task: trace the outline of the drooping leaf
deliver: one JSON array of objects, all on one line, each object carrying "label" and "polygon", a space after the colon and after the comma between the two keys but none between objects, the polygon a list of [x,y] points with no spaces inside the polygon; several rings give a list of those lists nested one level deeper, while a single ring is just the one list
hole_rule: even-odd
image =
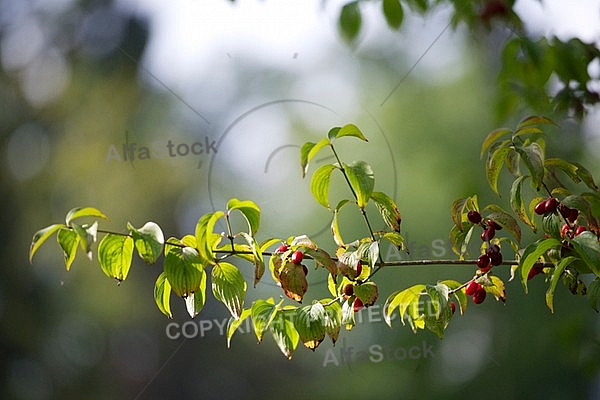
[{"label": "drooping leaf", "polygon": [[175,238],[169,238],[166,242],[164,249],[165,254],[164,263],[164,272],[173,290],[177,296],[184,298],[197,291],[201,285],[205,275],[204,267],[197,251],[194,247],[189,245],[193,243],[186,243]]},{"label": "drooping leaf", "polygon": [[532,229],[534,233],[537,231],[537,228],[534,221],[532,220],[527,212],[527,208],[523,199],[522,185],[525,180],[529,178],[529,176],[521,176],[514,181],[511,188],[510,197],[510,204],[512,209],[519,219],[528,225]]},{"label": "drooping leaf", "polygon": [[506,295],[504,282],[497,276],[493,275],[488,275],[491,285],[484,285],[485,291],[493,295],[498,301],[506,302]]},{"label": "drooping leaf", "polygon": [[347,124],[340,128],[334,128],[329,131],[328,136],[329,139],[332,143],[336,139],[346,136],[356,137],[363,141],[368,142],[368,140],[357,126],[353,124]]},{"label": "drooping leaf", "polygon": [[383,236],[383,238],[387,240],[395,246],[400,249],[404,250],[405,248],[405,239],[402,235],[397,232],[386,232]]},{"label": "drooping leaf", "polygon": [[307,248],[309,248],[315,250],[318,248],[317,244],[312,241],[307,235],[298,235],[300,236],[293,237],[291,241],[290,246],[294,247],[295,246],[301,246]]},{"label": "drooping leaf", "polygon": [[212,272],[212,290],[216,299],[224,303],[234,318],[240,318],[243,308],[244,298],[247,287],[246,283],[241,273],[238,268],[231,264],[226,262],[221,262],[214,265]]},{"label": "drooping leaf", "polygon": [[481,159],[485,153],[491,146],[495,142],[502,137],[510,134],[513,132],[507,128],[500,128],[490,132],[484,140],[482,146],[480,154]]},{"label": "drooping leaf", "polygon": [[309,164],[313,157],[317,154],[319,150],[326,146],[331,144],[326,137],[317,143],[310,142],[306,142],[302,147],[300,153],[302,173],[302,177],[304,178],[308,170]]},{"label": "drooping leaf", "polygon": [[74,208],[69,211],[66,216],[66,226],[70,226],[71,221],[77,218],[86,217],[97,217],[109,220],[109,218],[96,208],[90,207],[84,207],[82,208]]},{"label": "drooping leaf", "polygon": [[516,220],[510,214],[505,211],[500,207],[494,204],[486,206],[484,210],[489,210],[490,212],[486,217],[494,221],[503,228],[509,233],[516,239],[517,243],[520,243],[521,237],[521,230]]},{"label": "drooping leaf", "polygon": [[207,276],[206,272],[202,269],[201,274],[200,284],[197,290],[192,293],[188,294],[186,298],[185,297],[186,308],[191,318],[193,318],[199,314],[203,308],[205,304],[206,300],[206,294]]},{"label": "drooping leaf", "polygon": [[171,285],[170,284],[165,273],[163,271],[156,280],[154,291],[154,296],[155,302],[160,311],[169,318],[173,318],[170,306]]},{"label": "drooping leaf", "polygon": [[383,308],[383,315],[386,323],[391,327],[392,315],[395,309],[399,307],[399,312],[402,323],[404,324],[404,316],[411,304],[417,303],[421,294],[425,289],[425,285],[421,284],[417,284],[407,289],[397,291],[391,294],[386,301]]},{"label": "drooping leaf", "polygon": [[347,41],[352,42],[357,36],[361,28],[362,22],[362,18],[360,10],[358,1],[354,1],[346,4],[342,7],[339,19],[339,27],[342,35]]},{"label": "drooping leaf", "polygon": [[529,272],[542,255],[552,248],[557,248],[561,246],[561,242],[554,238],[548,238],[550,239],[539,240],[527,246],[519,260],[519,267],[521,270],[521,277],[525,292],[527,293],[527,283]]},{"label": "drooping leaf", "polygon": [[310,188],[311,192],[318,203],[329,209],[330,208],[329,203],[328,195],[330,184],[331,174],[334,169],[336,169],[336,166],[332,164],[325,164],[317,169],[313,174],[311,179]]},{"label": "drooping leaf", "polygon": [[448,305],[448,297],[449,287],[441,283],[436,284],[438,285],[426,285],[425,289],[428,296],[425,297],[424,308],[425,311],[424,316],[425,327],[429,330],[437,335],[441,340],[444,336],[445,330],[452,316],[451,308]]},{"label": "drooping leaf", "polygon": [[245,239],[249,246],[253,254],[253,262],[255,270],[254,273],[254,288],[260,280],[264,274],[265,270],[265,265],[262,253],[260,247],[256,242],[253,237],[248,234],[244,232],[240,232],[240,235]]},{"label": "drooping leaf", "polygon": [[536,142],[530,144],[522,147],[519,146],[514,149],[519,153],[530,173],[533,187],[537,190],[541,187],[545,171],[544,166],[544,151],[541,145]]},{"label": "drooping leaf", "polygon": [[98,247],[98,257],[102,270],[107,276],[118,280],[119,282],[125,280],[131,266],[134,246],[133,239],[127,236],[111,234],[107,234],[101,241]]},{"label": "drooping leaf", "polygon": [[243,322],[245,320],[251,315],[251,309],[244,309],[239,318],[230,317],[227,328],[227,347],[230,348],[231,340],[232,336]]},{"label": "drooping leaf", "polygon": [[311,249],[306,249],[304,253],[306,255],[308,255],[313,258],[313,259],[317,265],[326,268],[334,278],[336,277],[338,272],[336,263],[327,252],[322,249],[317,249],[315,250]]},{"label": "drooping leaf", "polygon": [[384,221],[389,228],[396,232],[400,232],[401,217],[400,212],[394,201],[389,196],[382,192],[372,192],[371,197],[380,213]]},{"label": "drooping leaf", "polygon": [[295,328],[299,335],[299,338],[306,347],[314,351],[324,339],[326,334],[325,321],[326,312],[324,307],[319,301],[313,304],[298,308],[295,315],[294,324]]},{"label": "drooping leaf", "polygon": [[475,227],[473,224],[469,230],[460,231],[456,225],[451,228],[450,236],[452,247],[453,252],[459,256],[461,260],[468,254],[467,251],[470,240]]},{"label": "drooping leaf", "polygon": [[552,313],[554,313],[553,302],[554,294],[557,284],[566,268],[575,261],[578,259],[570,256],[562,259],[555,268],[551,278],[550,285],[546,293],[546,304]]},{"label": "drooping leaf", "polygon": [[341,324],[344,325],[345,329],[349,331],[354,327],[356,323],[355,320],[353,307],[353,303],[355,299],[353,296],[344,301],[342,305],[342,315]]},{"label": "drooping leaf", "polygon": [[530,126],[538,125],[541,124],[558,126],[553,121],[545,117],[541,116],[530,116],[525,118],[520,121],[517,127],[517,129],[521,129]]},{"label": "drooping leaf", "polygon": [[589,231],[585,231],[571,240],[574,250],[596,276],[600,276],[600,244],[595,234]]},{"label": "drooping leaf", "polygon": [[345,171],[352,188],[357,199],[357,203],[360,208],[364,209],[370,198],[374,187],[374,175],[370,165],[363,161],[359,161],[344,166]]},{"label": "drooping leaf", "polygon": [[219,218],[223,217],[224,214],[221,210],[216,212],[206,214],[200,218],[196,226],[195,232],[196,244],[200,257],[207,263],[214,263],[215,261],[213,250],[219,243],[222,237],[222,236],[213,232],[214,226]]},{"label": "drooping leaf", "polygon": [[229,215],[233,210],[239,210],[246,220],[248,224],[249,229],[248,233],[252,236],[254,236],[258,230],[260,225],[260,209],[257,204],[252,201],[248,200],[241,201],[236,198],[231,198],[227,204],[227,211]]},{"label": "drooping leaf", "polygon": [[404,14],[401,4],[399,0],[383,0],[383,12],[386,19],[387,24],[393,29],[398,29],[401,25],[403,20]]},{"label": "drooping leaf", "polygon": [[85,253],[88,259],[91,260],[92,256],[91,246],[97,241],[97,234],[98,222],[93,222],[95,223],[82,225],[76,224],[71,224],[73,229],[79,237],[80,246]]},{"label": "drooping leaf", "polygon": [[376,301],[378,297],[378,290],[377,286],[374,282],[368,281],[370,282],[364,282],[360,284],[356,284],[354,287],[354,293],[363,303],[367,307],[373,305]]},{"label": "drooping leaf", "polygon": [[30,263],[34,255],[41,245],[53,234],[59,230],[67,227],[62,224],[53,224],[36,232],[33,237],[32,242],[30,247],[29,258]]},{"label": "drooping leaf", "polygon": [[302,267],[302,265],[295,264],[291,262],[287,262],[283,267],[279,276],[281,286],[287,297],[300,303],[302,302],[302,299],[308,288],[308,283]]},{"label": "drooping leaf", "polygon": [[580,164],[575,162],[576,163],[572,163],[577,167],[577,174],[580,179],[591,189],[595,191],[599,191],[600,189],[595,182],[591,173],[585,168]]},{"label": "drooping leaf", "polygon": [[156,223],[152,222],[148,222],[138,229],[137,229],[129,223],[127,225],[131,235],[133,238],[135,247],[139,255],[146,263],[151,264],[155,263],[163,250],[164,242],[164,236],[162,231]]},{"label": "drooping leaf", "polygon": [[269,327],[275,341],[286,358],[291,359],[294,352],[298,344],[299,339],[299,335],[294,326],[293,319],[295,314],[294,310],[289,310],[283,311],[277,311],[277,313]]},{"label": "drooping leaf", "polygon": [[345,199],[339,202],[335,208],[333,212],[333,216],[331,224],[331,229],[334,241],[338,247],[342,247],[346,245],[345,244],[341,236],[341,233],[339,228],[338,219],[340,211],[343,206],[349,203],[349,200]]},{"label": "drooping leaf", "polygon": [[259,299],[254,302],[251,308],[251,313],[253,326],[255,334],[259,343],[262,342],[263,335],[273,320],[277,312],[278,306],[275,305],[273,298],[266,299],[268,300]]},{"label": "drooping leaf", "polygon": [[327,334],[331,339],[334,346],[339,336],[341,328],[342,314],[342,307],[339,302],[327,298],[320,301],[325,306],[324,325]]},{"label": "drooping leaf", "polygon": [[508,147],[503,146],[498,148],[492,153],[488,157],[486,164],[486,177],[491,188],[496,194],[499,194],[498,189],[498,179],[502,168],[509,153],[512,149]]},{"label": "drooping leaf", "polygon": [[70,267],[75,258],[80,239],[76,232],[72,230],[64,228],[60,228],[57,235],[57,240],[61,248],[62,248],[65,261],[66,269],[68,272],[70,269]]}]

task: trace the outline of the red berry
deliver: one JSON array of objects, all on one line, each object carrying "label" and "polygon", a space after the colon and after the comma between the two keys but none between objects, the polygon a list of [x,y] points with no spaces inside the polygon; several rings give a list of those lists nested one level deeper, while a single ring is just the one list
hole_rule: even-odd
[{"label": "red berry", "polygon": [[346,296],[352,296],[354,293],[354,287],[352,284],[348,284],[344,287],[343,292]]},{"label": "red berry", "polygon": [[303,273],[304,271],[305,277],[308,273],[308,268],[304,265],[302,265]]},{"label": "red berry", "polygon": [[502,226],[501,226],[494,221],[492,220],[488,220],[487,223],[488,227],[493,229],[496,230],[501,230],[502,228]]},{"label": "red berry", "polygon": [[534,266],[529,272],[528,274],[528,278],[526,279],[530,280],[537,275],[543,272],[543,270],[542,268],[538,266]]},{"label": "red berry", "polygon": [[571,209],[569,210],[569,214],[566,218],[570,221],[569,222],[573,223],[577,220],[579,213],[580,212],[576,209]]},{"label": "red berry", "polygon": [[455,302],[451,302],[450,304],[452,313],[453,315],[456,311],[456,307]]},{"label": "red berry", "polygon": [[567,236],[570,230],[570,226],[568,224],[564,224],[561,229],[561,237],[563,237],[563,238]]},{"label": "red berry", "polygon": [[474,224],[477,224],[481,222],[482,218],[479,212],[475,211],[476,210],[472,210],[468,212],[467,217],[470,222]]},{"label": "red berry", "polygon": [[496,266],[501,264],[503,260],[499,245],[493,244],[487,251],[487,255],[489,256],[492,266]]},{"label": "red berry", "polygon": [[543,200],[536,204],[536,205],[534,208],[535,213],[539,215],[544,215],[546,212],[546,200]]},{"label": "red berry", "polygon": [[471,281],[466,287],[465,293],[470,296],[473,296],[481,286],[480,284],[474,281]]},{"label": "red berry", "polygon": [[475,293],[472,298],[474,303],[477,304],[481,304],[485,300],[487,293],[483,287],[480,287]]},{"label": "red berry", "polygon": [[547,214],[555,212],[557,208],[559,203],[557,199],[553,197],[551,197],[544,201],[545,207],[545,213]]},{"label": "red berry", "polygon": [[477,263],[477,267],[482,271],[480,272],[484,273],[488,272],[491,268],[490,258],[487,254],[483,254],[478,257]]},{"label": "red berry", "polygon": [[282,245],[278,247],[275,251],[275,253],[283,253],[285,252],[290,248],[286,245]]},{"label": "red berry", "polygon": [[356,312],[360,311],[364,306],[363,302],[358,298],[356,298],[353,304],[353,311]]},{"label": "red berry", "polygon": [[291,259],[291,261],[295,264],[299,264],[302,262],[303,258],[303,253],[300,251],[296,251],[292,254]]},{"label": "red berry", "polygon": [[578,236],[579,235],[588,229],[584,226],[578,226],[576,229],[574,236]]},{"label": "red berry", "polygon": [[482,241],[486,242],[494,238],[495,234],[495,229],[491,227],[489,227],[485,229],[481,235],[481,237]]},{"label": "red berry", "polygon": [[356,273],[356,277],[360,276],[362,272],[362,264],[359,262],[357,265]]}]

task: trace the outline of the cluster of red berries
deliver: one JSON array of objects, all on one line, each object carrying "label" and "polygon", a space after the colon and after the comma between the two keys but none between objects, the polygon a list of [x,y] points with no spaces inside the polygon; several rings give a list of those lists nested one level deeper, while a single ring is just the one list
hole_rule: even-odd
[{"label": "cluster of red berries", "polygon": [[[348,282],[344,287],[342,291],[346,299],[347,299],[354,295],[354,285]],[[363,302],[360,298],[356,297],[353,303],[353,311],[357,312],[365,307]],[[362,265],[359,260],[357,266],[356,273],[356,277],[360,276],[362,272]]]},{"label": "cluster of red berries", "polygon": [[562,204],[554,196],[541,201],[533,208],[537,215],[546,215],[559,212],[568,223],[564,224],[561,229],[561,238],[572,238],[577,236],[588,229],[584,226],[577,226],[575,223],[579,215],[579,211]]},{"label": "cluster of red berries", "polygon": [[[292,253],[290,258],[292,262],[293,263],[297,265],[301,265],[304,256],[302,252],[303,251],[298,250]],[[284,253],[289,250],[289,246],[285,245],[281,245],[276,249],[275,253]],[[308,273],[308,268],[304,265],[302,263],[302,268],[304,272],[305,275],[309,274]]]},{"label": "cluster of red berries", "polygon": [[479,256],[476,264],[479,269],[482,273],[487,273],[494,266],[500,265],[504,261],[499,246],[494,244],[487,249],[486,253]]},{"label": "cluster of red berries", "polygon": [[469,283],[466,287],[465,293],[469,296],[471,296],[474,303],[479,304],[483,303],[487,295],[487,293],[482,285],[477,282],[473,280]]},{"label": "cluster of red berries", "polygon": [[481,215],[478,211],[472,210],[468,212],[467,217],[470,222],[474,224],[479,224],[481,223],[484,230],[481,236],[482,241],[487,242],[495,237],[495,232],[502,229],[500,225],[494,221],[490,219],[484,221]]}]

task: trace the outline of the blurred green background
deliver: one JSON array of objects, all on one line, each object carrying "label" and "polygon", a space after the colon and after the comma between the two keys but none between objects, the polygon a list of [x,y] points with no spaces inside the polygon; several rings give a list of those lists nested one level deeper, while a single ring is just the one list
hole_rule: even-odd
[{"label": "blurred green background", "polygon": [[[486,133],[502,125],[513,126],[525,113],[504,121],[497,118],[499,51],[510,33],[496,27],[489,30],[448,29],[407,77],[401,80],[447,25],[449,12],[443,8],[422,17],[407,11],[405,25],[397,33],[389,30],[375,3],[364,6],[366,26],[358,43],[346,45],[335,29],[341,2],[249,2],[244,4],[221,1],[194,2],[110,1],[38,1],[0,0],[0,109],[2,256],[0,283],[0,399],[19,399],[312,398],[550,398],[555,399],[600,398],[599,319],[584,299],[558,288],[553,316],[544,305],[544,280],[532,280],[528,296],[517,281],[507,285],[507,304],[489,300],[454,318],[443,341],[426,331],[415,336],[398,322],[390,330],[376,311],[362,311],[363,321],[352,332],[343,332],[334,352],[338,359],[340,346],[366,352],[372,344],[391,349],[432,346],[433,357],[344,364],[325,363],[330,343],[323,343],[314,353],[299,347],[291,362],[283,357],[269,335],[259,346],[253,333],[236,333],[228,350],[221,330],[228,311],[210,295],[206,307],[177,340],[167,338],[167,324],[188,322],[183,300],[171,299],[175,321],[166,320],[153,303],[153,287],[161,266],[148,266],[136,258],[128,279],[119,286],[104,276],[97,263],[79,255],[68,273],[59,248],[51,239],[29,264],[27,258],[31,236],[40,228],[62,220],[69,209],[79,206],[95,206],[112,218],[100,227],[124,232],[128,221],[138,228],[151,219],[170,237],[192,233],[200,214],[223,208],[229,197],[255,200],[263,211],[260,239],[306,233],[326,248],[334,249],[327,227],[330,215],[310,197],[309,182],[300,177],[298,145],[324,136],[331,127],[353,122],[369,137],[368,145],[350,139],[340,144],[340,155],[345,161],[364,160],[374,165],[376,189],[394,196],[403,215],[402,226],[416,258],[455,257],[432,247],[434,239],[448,243],[451,202],[459,197],[478,193],[481,205],[496,202],[508,208],[507,199],[494,197],[486,184],[479,148]],[[558,116],[560,128],[549,129],[547,154],[583,163],[597,178],[600,174],[597,110],[582,122]],[[469,280],[472,267],[390,268],[379,273],[380,305],[393,290],[440,279]],[[164,147],[170,140],[174,145],[217,142],[217,153],[118,162],[109,151],[111,144],[121,153],[123,143]],[[267,277],[256,289],[248,289],[246,305],[260,297],[279,297],[282,293]],[[357,214],[347,210],[342,222],[344,235],[357,238],[366,233]],[[326,294],[325,271],[311,271],[308,299]],[[346,194],[340,179],[331,194],[332,203]],[[239,265],[251,283],[251,267]],[[599,13],[593,2],[582,6]]]}]

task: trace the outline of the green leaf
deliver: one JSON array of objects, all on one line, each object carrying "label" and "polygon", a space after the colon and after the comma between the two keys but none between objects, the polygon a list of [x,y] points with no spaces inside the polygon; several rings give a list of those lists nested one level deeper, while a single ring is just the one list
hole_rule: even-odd
[{"label": "green leaf", "polygon": [[540,124],[552,125],[556,126],[558,125],[551,120],[545,117],[541,116],[530,116],[525,118],[520,121],[517,127],[517,129],[521,129],[527,127]]},{"label": "green leaf", "polygon": [[291,359],[299,340],[299,335],[293,323],[294,312],[290,310],[290,311],[278,311],[269,328],[275,341],[283,354],[289,359]]},{"label": "green leaf", "polygon": [[337,276],[338,269],[337,264],[331,257],[327,252],[321,249],[306,249],[304,253],[306,255],[308,255],[313,258],[313,259],[318,266],[322,266],[327,269],[334,278]]},{"label": "green leaf", "polygon": [[357,36],[360,30],[362,23],[362,18],[358,2],[354,1],[346,4],[342,7],[339,19],[339,26],[342,35],[347,41],[352,42]]},{"label": "green leaf", "polygon": [[170,284],[165,273],[166,272],[162,272],[157,279],[154,290],[154,296],[155,302],[160,311],[164,314],[169,318],[173,318],[170,306],[171,285]]},{"label": "green leaf", "polygon": [[201,272],[200,284],[197,290],[192,293],[189,293],[185,298],[186,308],[191,318],[193,318],[200,313],[204,306],[206,302],[206,294],[207,274],[203,269]]},{"label": "green leaf", "polygon": [[184,298],[197,291],[201,286],[205,274],[201,259],[198,254],[197,250],[187,244],[174,238],[169,238],[166,243],[165,248],[164,271],[169,282],[173,290],[177,296]]},{"label": "green leaf", "polygon": [[546,293],[546,304],[552,313],[554,313],[553,303],[554,295],[555,290],[558,282],[566,267],[578,259],[572,256],[561,259],[554,271],[551,278],[550,285]]},{"label": "green leaf", "polygon": [[544,175],[544,150],[536,141],[527,146],[521,147],[516,147],[515,149],[519,154],[524,162],[530,173],[534,189],[538,190],[541,186]]},{"label": "green leaf", "polygon": [[336,168],[333,164],[325,164],[317,169],[313,174],[311,179],[310,188],[311,192],[318,203],[329,209],[330,208],[329,203],[328,195],[330,184],[331,175],[332,171]]},{"label": "green leaf", "polygon": [[348,124],[340,128],[334,128],[329,131],[328,136],[329,139],[332,143],[336,139],[346,136],[356,137],[363,141],[368,142],[367,138],[363,134],[357,126],[353,124]]},{"label": "green leaf", "polygon": [[596,312],[600,312],[600,306],[599,308],[600,300],[600,278],[596,277],[587,287],[587,294],[588,300],[591,306]]},{"label": "green leaf", "polygon": [[120,282],[126,279],[131,265],[134,246],[133,239],[127,236],[111,234],[107,234],[101,241],[98,247],[98,259],[105,274],[109,277],[115,278]]},{"label": "green leaf", "polygon": [[529,216],[527,212],[527,208],[523,200],[522,187],[522,183],[530,176],[521,176],[514,181],[511,188],[510,197],[510,204],[513,211],[518,216],[520,220],[527,224],[533,231],[535,233],[537,230],[535,223]]},{"label": "green leaf", "polygon": [[234,210],[239,210],[247,221],[249,228],[249,234],[253,236],[255,235],[259,228],[260,222],[260,209],[257,204],[252,201],[248,200],[241,201],[236,198],[231,198],[227,204],[227,213],[230,214]]},{"label": "green leaf", "polygon": [[32,242],[30,247],[29,258],[30,263],[34,255],[41,245],[53,234],[59,230],[67,227],[62,224],[53,224],[36,232],[33,237]]},{"label": "green leaf", "polygon": [[254,288],[260,280],[264,274],[265,270],[265,265],[262,253],[260,247],[253,237],[248,234],[244,232],[240,232],[240,235],[245,239],[249,246],[253,254],[253,262],[255,270],[254,273]]},{"label": "green leaf", "polygon": [[484,285],[485,291],[493,295],[498,301],[506,302],[506,298],[505,285],[503,281],[498,277],[494,275],[487,275],[491,283],[490,285]]},{"label": "green leaf", "polygon": [[525,292],[527,293],[527,279],[530,271],[542,255],[552,248],[556,248],[561,246],[561,242],[553,237],[545,240],[539,240],[527,246],[519,260],[519,268],[521,268],[521,277]]},{"label": "green leaf", "polygon": [[391,229],[396,232],[400,232],[401,217],[400,212],[397,206],[393,200],[389,196],[382,192],[371,192],[371,198],[374,202],[386,225]]},{"label": "green leaf", "polygon": [[400,249],[404,250],[405,248],[405,239],[402,235],[397,232],[386,232],[383,236],[383,238],[387,240],[395,246]]},{"label": "green leaf", "polygon": [[398,308],[403,325],[404,323],[404,316],[411,304],[417,303],[421,294],[425,289],[426,286],[422,284],[417,284],[407,289],[394,292],[389,296],[384,305],[383,312],[385,321],[391,328],[392,315],[395,309]]},{"label": "green leaf", "polygon": [[274,302],[273,298],[266,299],[268,300],[259,299],[254,302],[251,308],[251,313],[253,326],[255,334],[259,343],[262,342],[263,335],[275,317],[278,309]]},{"label": "green leaf", "polygon": [[520,243],[521,237],[521,230],[517,222],[510,214],[505,211],[500,207],[492,204],[487,206],[484,210],[489,210],[491,213],[487,215],[487,218],[491,219],[495,222],[502,227],[516,239],[517,243]]},{"label": "green leaf", "polygon": [[309,164],[313,157],[317,154],[319,150],[326,146],[331,144],[326,137],[317,143],[310,142],[306,142],[302,147],[300,156],[301,160],[302,176],[304,178],[308,170]]},{"label": "green leaf", "polygon": [[377,286],[374,282],[365,282],[361,284],[354,285],[354,292],[356,296],[361,300],[366,307],[373,305],[376,301],[378,297],[378,290]]},{"label": "green leaf", "polygon": [[308,283],[302,267],[302,265],[295,264],[291,262],[287,262],[282,269],[279,277],[282,288],[287,297],[300,303],[301,303],[304,295],[308,289]]},{"label": "green leaf", "polygon": [[507,128],[500,128],[490,132],[483,142],[480,154],[480,158],[483,158],[483,156],[493,143],[502,137],[510,134],[513,132]]},{"label": "green leaf", "polygon": [[557,158],[544,159],[544,164],[546,168],[553,168],[562,170],[573,182],[577,183],[581,182],[581,178],[579,176],[577,172],[578,168],[576,165],[562,159]]},{"label": "green leaf", "polygon": [[511,147],[498,147],[494,152],[489,154],[486,164],[486,177],[490,186],[495,193],[499,195],[498,188],[498,181],[499,175],[507,157],[511,150]]},{"label": "green leaf", "polygon": [[477,199],[477,195],[472,195],[474,196],[464,198],[460,198],[454,201],[451,206],[451,215],[452,219],[456,226],[459,231],[463,232],[463,225],[466,223],[472,225],[468,220],[467,215],[468,211],[472,210],[479,211],[478,203]]},{"label": "green leaf", "polygon": [[243,308],[244,298],[247,286],[243,277],[237,267],[229,263],[222,262],[214,265],[212,272],[212,290],[216,299],[224,303],[234,318],[240,318]]},{"label": "green leaf", "polygon": [[297,309],[294,324],[295,328],[299,335],[299,338],[306,347],[314,351],[324,339],[326,334],[325,321],[326,312],[324,306],[319,302],[302,307]]},{"label": "green leaf", "polygon": [[99,223],[95,222],[91,225],[87,224],[81,225],[76,224],[72,224],[72,229],[76,232],[80,239],[80,245],[86,254],[87,257],[90,261],[92,258],[92,253],[91,248],[92,244],[96,242],[97,238],[97,229]]},{"label": "green leaf", "polygon": [[517,129],[514,133],[513,132],[512,139],[513,141],[518,137],[531,134],[543,134],[544,132],[539,128],[535,126],[528,126],[530,127],[525,127]]},{"label": "green leaf", "polygon": [[383,12],[386,19],[387,24],[393,29],[398,29],[401,25],[403,20],[404,14],[401,4],[399,0],[383,0]]},{"label": "green leaf", "polygon": [[213,213],[209,213],[201,217],[196,225],[195,234],[197,249],[201,258],[207,263],[214,263],[216,259],[213,253],[213,249],[217,246],[223,236],[213,233],[214,226],[219,218],[223,217],[225,215],[221,210]]},{"label": "green leaf", "polygon": [[348,165],[343,165],[352,188],[357,198],[357,203],[360,208],[364,209],[370,198],[374,185],[374,175],[370,165],[363,161],[358,161]]},{"label": "green leaf", "polygon": [[[452,293],[458,302],[461,314],[464,314],[466,310],[468,304],[468,300],[467,296],[465,292],[465,287]],[[454,280],[446,280],[438,282],[445,285],[451,290],[455,290],[462,286],[462,283]]]},{"label": "green leaf", "polygon": [[66,270],[69,271],[72,263],[75,258],[77,249],[80,239],[78,234],[72,230],[64,228],[60,228],[57,235],[57,240],[63,251],[66,266]]},{"label": "green leaf", "polygon": [[333,211],[333,216],[331,225],[331,229],[334,241],[338,247],[344,247],[345,244],[341,236],[341,233],[339,228],[338,219],[341,208],[349,202],[349,200],[345,199],[339,202]]},{"label": "green leaf", "polygon": [[575,251],[588,266],[593,273],[597,276],[600,276],[600,244],[595,234],[589,231],[585,231],[570,241],[573,246]]},{"label": "green leaf", "polygon": [[594,181],[592,174],[585,168],[580,164],[575,162],[576,163],[572,163],[577,167],[577,174],[580,179],[591,189],[595,191],[599,191],[600,189],[596,184]]},{"label": "green leaf", "polygon": [[239,318],[231,317],[228,322],[227,331],[227,347],[230,348],[231,340],[232,337],[244,320],[248,318],[251,314],[251,309],[244,309]]},{"label": "green leaf", "polygon": [[467,254],[468,246],[473,232],[476,225],[472,225],[470,229],[468,230],[459,231],[458,227],[456,225],[451,228],[450,235],[450,239],[452,244],[452,248],[453,252],[459,256],[462,261]]},{"label": "green leaf", "polygon": [[70,210],[67,214],[66,219],[66,226],[70,226],[71,221],[77,218],[84,217],[97,217],[109,220],[109,218],[96,208],[90,207],[85,207],[83,208],[74,208]]},{"label": "green leaf", "polygon": [[344,301],[342,305],[342,315],[341,324],[344,325],[346,330],[351,330],[356,324],[354,316],[353,305],[355,298],[352,296]]},{"label": "green leaf", "polygon": [[148,222],[138,229],[134,228],[129,222],[127,225],[129,230],[134,241],[135,248],[142,259],[148,264],[154,264],[164,249],[164,236],[162,231],[156,223],[152,222]]},{"label": "green leaf", "polygon": [[[425,301],[425,327],[435,334],[441,339],[444,337],[445,330],[452,316],[451,308],[448,305],[448,297],[449,287],[443,284],[439,283],[436,285],[426,285],[425,289],[428,295]],[[430,311],[434,311],[433,315]]]},{"label": "green leaf", "polygon": [[320,301],[325,305],[324,325],[327,334],[331,339],[334,346],[338,338],[341,329],[342,313],[342,307],[339,302],[327,298]]}]

